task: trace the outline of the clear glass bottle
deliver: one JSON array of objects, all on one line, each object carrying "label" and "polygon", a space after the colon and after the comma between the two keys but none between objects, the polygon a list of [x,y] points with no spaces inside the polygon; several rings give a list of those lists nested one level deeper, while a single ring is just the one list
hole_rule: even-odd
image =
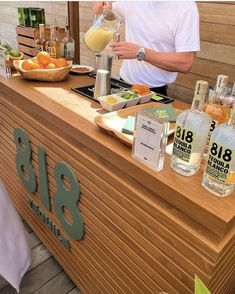
[{"label": "clear glass bottle", "polygon": [[234,191],[235,181],[235,104],[232,110],[230,119],[227,124],[222,124],[215,128],[212,134],[208,152],[206,165],[203,177],[202,186],[212,193],[218,196],[223,197],[228,195]]},{"label": "clear glass bottle", "polygon": [[208,87],[208,83],[205,81],[197,81],[193,100],[192,104],[191,109],[183,111],[182,113],[178,115],[176,122],[176,128],[174,138],[173,148],[173,152],[171,160],[171,167],[176,171],[181,174],[185,176],[192,176],[199,170],[203,152],[210,127],[211,123],[211,119],[209,115],[203,112],[203,106],[205,98],[207,93]]},{"label": "clear glass bottle", "polygon": [[211,95],[208,103],[205,108],[205,112],[209,114],[212,119],[212,121],[206,145],[204,152],[204,158],[206,158],[206,155],[208,151],[211,135],[216,126],[220,124],[225,123],[229,120],[230,115],[230,111],[229,107],[225,104],[224,103],[224,99],[229,77],[225,75],[218,75],[217,80],[217,82],[214,90]]},{"label": "clear glass bottle", "polygon": [[62,40],[60,44],[60,56],[66,58],[64,59],[69,60],[73,61],[74,57],[75,49],[75,43],[72,37],[70,37],[69,28],[69,27],[66,23],[65,28],[65,36]]},{"label": "clear glass bottle", "polygon": [[50,55],[53,58],[58,58],[59,56],[59,43],[57,38],[56,37],[55,31],[55,27],[54,25],[50,25],[50,38],[46,43],[46,50]]},{"label": "clear glass bottle", "polygon": [[235,81],[232,89],[232,90],[230,94],[225,96],[224,101],[225,104],[231,109],[232,109],[235,102]]},{"label": "clear glass bottle", "polygon": [[35,47],[36,53],[37,55],[40,51],[44,51],[45,49],[45,41],[46,43],[45,36],[45,29],[44,24],[39,24],[39,38],[35,40]]}]

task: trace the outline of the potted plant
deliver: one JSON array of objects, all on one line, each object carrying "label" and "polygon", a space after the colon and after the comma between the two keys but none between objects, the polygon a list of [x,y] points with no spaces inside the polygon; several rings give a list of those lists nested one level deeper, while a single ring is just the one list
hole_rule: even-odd
[{"label": "potted plant", "polygon": [[5,49],[6,61],[8,67],[12,70],[14,70],[15,69],[13,64],[13,60],[18,60],[23,59],[24,55],[25,54],[21,52],[17,50],[16,50],[12,47],[6,42],[4,43],[0,43],[0,47],[1,47]]}]

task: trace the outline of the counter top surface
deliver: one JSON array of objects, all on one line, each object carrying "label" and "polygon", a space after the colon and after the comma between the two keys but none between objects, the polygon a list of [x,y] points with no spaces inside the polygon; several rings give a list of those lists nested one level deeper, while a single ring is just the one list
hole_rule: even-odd
[{"label": "counter top surface", "polygon": [[[189,178],[179,175],[170,168],[170,156],[166,155],[163,171],[156,173],[131,157],[131,149],[124,145],[116,139],[98,128],[94,123],[94,119],[97,115],[107,113],[101,107],[99,103],[75,93],[70,89],[73,87],[85,86],[94,83],[94,79],[85,75],[83,76],[71,76],[65,81],[57,83],[36,82],[24,80],[20,77],[14,77],[8,78],[0,77],[0,95],[7,97],[19,107],[24,102],[24,110],[38,117],[48,114],[60,120],[62,124],[65,123],[67,132],[76,138],[76,129],[83,133],[90,138],[86,143],[98,153],[124,172],[133,175],[134,180],[140,183],[178,209],[192,215],[192,217],[201,223],[205,227],[210,228],[214,226],[214,230],[221,236],[228,232],[234,226],[235,218],[235,191],[230,196],[223,198],[216,197],[206,191],[201,185],[203,171],[201,170],[195,175]],[[172,104],[179,108],[185,109],[190,106],[179,101]],[[94,149],[94,142],[98,145]],[[214,225],[210,224],[213,220]]]}]

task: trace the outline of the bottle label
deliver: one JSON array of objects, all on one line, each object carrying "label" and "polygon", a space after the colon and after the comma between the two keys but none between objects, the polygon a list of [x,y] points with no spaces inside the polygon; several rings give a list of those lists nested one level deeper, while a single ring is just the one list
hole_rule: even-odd
[{"label": "bottle label", "polygon": [[194,132],[188,129],[184,128],[177,124],[174,138],[173,151],[173,155],[182,160],[186,162],[190,162],[191,164],[195,164],[199,162],[201,159],[201,154],[203,150],[204,145],[202,144],[206,141],[203,142],[202,135],[204,138],[204,133]]},{"label": "bottle label", "polygon": [[209,152],[207,158],[206,168],[205,169],[207,174],[216,180],[222,183],[229,184],[231,184],[235,182],[235,149],[233,150],[219,144],[214,141],[211,141],[209,147]]},{"label": "bottle label", "polygon": [[56,58],[56,48],[55,47],[51,47],[47,46],[46,50],[52,58]]},{"label": "bottle label", "polygon": [[207,139],[206,146],[204,152],[204,154],[207,154],[208,152],[210,141],[213,130],[214,132],[215,127],[217,127],[219,123],[218,121],[214,120],[212,120],[210,128]]},{"label": "bottle label", "polygon": [[73,59],[74,57],[74,45],[71,43],[64,43],[64,58],[69,59]]}]

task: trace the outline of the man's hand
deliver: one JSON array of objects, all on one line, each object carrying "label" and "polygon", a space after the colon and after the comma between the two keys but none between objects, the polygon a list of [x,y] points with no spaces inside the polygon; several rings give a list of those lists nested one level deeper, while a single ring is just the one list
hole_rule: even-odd
[{"label": "man's hand", "polygon": [[138,44],[125,42],[114,42],[109,46],[111,47],[113,52],[117,55],[119,59],[136,59],[136,54],[140,47]]},{"label": "man's hand", "polygon": [[95,14],[102,14],[105,7],[107,9],[112,9],[112,2],[108,2],[96,1],[97,2],[93,2],[93,10]]}]

